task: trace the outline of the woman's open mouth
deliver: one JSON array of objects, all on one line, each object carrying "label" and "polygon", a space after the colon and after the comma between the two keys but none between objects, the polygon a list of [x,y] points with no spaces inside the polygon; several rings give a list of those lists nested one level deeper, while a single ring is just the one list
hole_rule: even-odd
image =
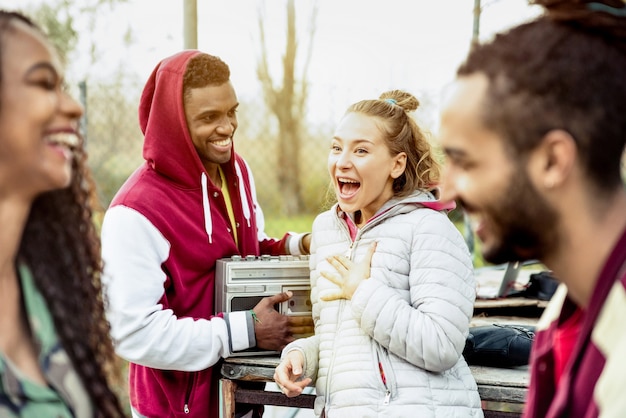
[{"label": "woman's open mouth", "polygon": [[360,188],[361,183],[355,180],[344,178],[336,178],[339,195],[339,197],[343,199],[348,199],[356,195]]}]

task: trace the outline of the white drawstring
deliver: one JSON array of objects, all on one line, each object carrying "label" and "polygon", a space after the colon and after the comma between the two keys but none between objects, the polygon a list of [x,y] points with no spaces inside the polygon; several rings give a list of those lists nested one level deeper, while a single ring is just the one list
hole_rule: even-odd
[{"label": "white drawstring", "polygon": [[239,164],[235,162],[236,173],[239,179],[238,185],[241,199],[244,216],[247,222],[247,226],[250,227],[250,219],[251,215],[250,208],[245,191],[242,174]]},{"label": "white drawstring", "polygon": [[207,234],[209,239],[209,243],[212,243],[212,220],[211,216],[210,203],[208,195],[208,190],[207,177],[204,171],[201,175],[202,193],[203,210],[204,214],[205,230]]}]

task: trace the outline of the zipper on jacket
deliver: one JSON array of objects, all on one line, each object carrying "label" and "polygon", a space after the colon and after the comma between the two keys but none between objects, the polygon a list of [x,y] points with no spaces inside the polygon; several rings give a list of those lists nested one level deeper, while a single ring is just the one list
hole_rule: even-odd
[{"label": "zipper on jacket", "polygon": [[383,384],[385,389],[385,397],[383,403],[383,405],[389,405],[391,394],[391,393],[388,387],[386,378],[383,366],[381,361],[379,359],[378,363],[379,371],[381,378]]},{"label": "zipper on jacket", "polygon": [[190,413],[190,409],[189,407],[192,389],[193,387],[194,377],[196,373],[189,373],[189,375],[187,385],[187,389],[185,395],[183,411],[186,415]]},{"label": "zipper on jacket", "polygon": [[376,348],[376,353],[378,368],[379,373],[384,390],[384,396],[383,405],[387,406],[390,402],[391,396],[393,395],[392,391],[393,383],[388,380],[388,375],[385,371],[386,368],[388,372],[393,372],[393,368],[386,355],[387,351],[377,343],[375,343]]},{"label": "zipper on jacket", "polygon": [[[328,410],[330,406],[330,388],[332,371],[334,367],[335,359],[334,347],[337,341],[333,341],[333,347],[331,360],[328,369],[326,382],[325,399],[325,403],[324,410]],[[335,339],[338,333],[339,335],[339,330],[341,322],[340,320],[342,311],[343,311],[345,303],[343,299],[339,301],[339,306],[337,320],[337,329],[335,335]]]},{"label": "zipper on jacket", "polygon": [[348,248],[345,253],[345,257],[351,260],[352,260],[353,256],[353,249],[355,242],[350,239],[350,243]]},{"label": "zipper on jacket", "polygon": [[[348,244],[349,244],[348,249],[344,255],[350,260],[354,260],[354,251],[360,238],[362,230],[358,230],[353,241],[350,232],[345,222],[340,222],[339,227],[343,229],[347,236]],[[333,354],[328,368],[325,392],[325,404],[322,413],[324,417],[326,410],[330,409],[330,389],[331,379],[330,377],[334,368],[335,359],[334,350],[335,340],[333,343]],[[339,303],[337,321],[336,319],[337,327],[335,334],[335,339],[339,332],[342,321],[340,321],[343,310],[345,307],[345,300],[340,300]],[[388,395],[387,397],[386,404],[388,404],[391,393],[387,390]]]}]

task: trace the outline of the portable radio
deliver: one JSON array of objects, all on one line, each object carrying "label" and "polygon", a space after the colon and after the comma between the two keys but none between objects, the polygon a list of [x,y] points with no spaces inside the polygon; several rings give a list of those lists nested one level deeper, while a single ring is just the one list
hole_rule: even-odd
[{"label": "portable radio", "polygon": [[[245,311],[254,308],[262,298],[284,292],[291,291],[294,295],[287,301],[275,305],[275,309],[281,314],[297,316],[311,316],[309,256],[270,256],[264,255],[259,257],[251,256],[244,257],[235,256],[218,260],[216,266],[216,312],[224,312]],[[250,349],[233,354],[237,356],[275,354],[278,352]],[[296,338],[308,335],[295,335]]]}]

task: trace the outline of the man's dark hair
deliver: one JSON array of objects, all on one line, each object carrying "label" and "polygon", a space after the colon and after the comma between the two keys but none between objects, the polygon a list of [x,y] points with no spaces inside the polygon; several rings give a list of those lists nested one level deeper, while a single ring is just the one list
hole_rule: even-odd
[{"label": "man's dark hair", "polygon": [[564,129],[575,139],[583,167],[599,192],[610,192],[621,186],[620,159],[624,149],[626,137],[626,18],[623,14],[626,6],[622,0],[587,1],[583,0],[536,0],[532,3],[543,5],[547,13],[531,22],[523,24],[495,37],[493,41],[474,48],[456,74],[462,76],[480,73],[487,75],[489,85],[482,111],[482,120],[485,125],[500,134],[507,142],[506,147],[516,158],[521,158],[537,146],[546,133],[554,129]]},{"label": "man's dark hair", "polygon": [[228,65],[218,57],[204,53],[200,53],[192,57],[189,61],[186,68],[183,79],[183,94],[185,98],[191,89],[209,86],[219,86],[229,81],[230,77],[230,71]]}]

